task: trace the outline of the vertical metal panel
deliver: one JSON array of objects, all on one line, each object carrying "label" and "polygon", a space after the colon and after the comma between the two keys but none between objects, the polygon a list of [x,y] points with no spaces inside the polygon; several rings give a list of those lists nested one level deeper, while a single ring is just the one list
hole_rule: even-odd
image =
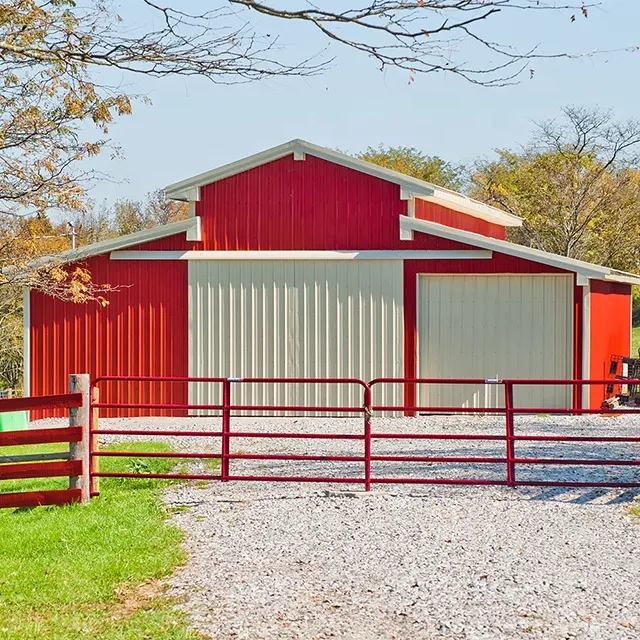
[{"label": "vertical metal panel", "polygon": [[400,199],[400,186],[307,154],[305,161],[295,161],[291,155],[202,187],[200,200],[196,205],[196,214],[202,218],[202,250],[304,250],[465,249],[466,245],[416,232],[414,241],[401,241],[399,235],[399,216],[407,214],[407,202]]},{"label": "vertical metal panel", "polygon": [[[631,310],[631,285],[591,280],[590,285],[589,301],[590,325],[590,378],[595,379],[607,378],[612,355],[628,356],[630,352],[631,332],[630,314]],[[590,393],[591,408],[599,408],[605,396],[603,387],[593,386]]]},{"label": "vertical metal panel", "polygon": [[[68,375],[72,373],[90,373],[92,378],[101,375],[164,375],[185,376],[187,372],[187,265],[183,263],[110,261],[107,255],[88,260],[86,265],[95,283],[107,283],[119,289],[107,295],[108,305],[66,303],[36,292],[30,293],[31,337],[31,395],[63,393],[67,390]],[[103,401],[184,403],[187,398],[186,385],[179,383],[111,383],[101,386]],[[117,415],[144,415],[144,410],[121,411]],[[44,417],[42,413],[34,412],[33,418]],[[65,415],[62,410],[55,415]]]},{"label": "vertical metal panel", "polygon": [[[191,341],[190,356],[190,375],[218,377],[355,377],[366,381],[377,376],[403,376],[402,261],[358,260],[351,262],[303,261],[189,262],[189,272]],[[362,388],[354,385],[242,385],[232,386],[232,399],[235,404],[298,404],[303,405],[362,406]],[[216,404],[220,398],[219,384],[192,383],[189,396],[193,402]],[[400,402],[399,389],[385,388],[384,404]]]},{"label": "vertical metal panel", "polygon": [[482,219],[450,209],[441,205],[423,200],[417,198],[415,202],[415,217],[420,219],[434,222],[459,229],[503,240],[506,238],[506,227],[495,223],[492,223]]},{"label": "vertical metal panel", "polygon": [[[457,276],[435,275],[418,277],[418,369],[420,377],[519,378],[571,378],[573,359],[572,325],[573,321],[573,278],[569,275],[475,275]],[[440,385],[421,389],[421,403],[444,406],[482,407],[503,406],[502,390],[495,386],[463,387]],[[515,406],[571,407],[572,388],[533,387],[515,387]]]}]

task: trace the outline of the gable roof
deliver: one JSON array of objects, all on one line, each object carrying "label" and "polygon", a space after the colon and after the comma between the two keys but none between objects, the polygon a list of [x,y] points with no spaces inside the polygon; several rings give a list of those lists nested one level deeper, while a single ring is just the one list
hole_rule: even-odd
[{"label": "gable roof", "polygon": [[551,266],[579,274],[588,278],[618,282],[626,284],[640,285],[640,276],[633,274],[574,259],[517,244],[450,227],[436,223],[406,216],[400,216],[400,229],[404,231],[413,231],[425,233],[446,239]]},{"label": "gable roof", "polygon": [[170,185],[165,188],[165,195],[171,199],[186,201],[199,201],[198,189],[203,186],[243,172],[292,154],[302,160],[306,154],[397,184],[401,187],[403,199],[418,198],[433,202],[454,210],[503,226],[521,226],[522,218],[472,199],[447,188],[438,186],[345,154],[298,139],[283,144]]}]

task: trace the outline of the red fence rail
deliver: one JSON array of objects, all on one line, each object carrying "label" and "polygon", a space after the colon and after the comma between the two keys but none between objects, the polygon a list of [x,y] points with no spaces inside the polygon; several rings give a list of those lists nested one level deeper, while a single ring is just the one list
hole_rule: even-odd
[{"label": "red fence rail", "polygon": [[[88,455],[85,461],[81,455],[83,441],[88,430],[78,423],[78,411],[86,404],[88,409],[88,398],[81,392],[72,392],[67,394],[7,399],[0,399],[0,413],[38,409],[48,409],[67,408],[71,409],[72,425],[66,428],[50,428],[0,432],[0,481],[42,478],[69,477],[69,489],[42,490],[0,493],[0,508],[34,507],[44,505],[61,505],[82,501],[83,495],[82,477],[88,464]],[[69,443],[69,450],[65,452],[13,454],[4,447],[47,444],[53,443]],[[87,390],[89,385],[88,376],[86,377]]]},{"label": "red fence rail", "polygon": [[[612,380],[518,380],[411,378],[378,378],[368,383],[355,378],[287,378],[127,377],[109,376],[96,378],[94,386],[106,381],[189,382],[221,384],[221,402],[217,404],[150,404],[111,402],[93,402],[93,410],[112,409],[212,410],[221,412],[221,426],[219,430],[200,431],[172,429],[119,429],[101,428],[95,419],[90,431],[93,437],[104,435],[121,435],[219,437],[221,441],[220,453],[201,452],[137,453],[125,451],[100,451],[96,448],[91,453],[93,460],[103,456],[194,458],[219,459],[221,464],[220,474],[173,473],[103,472],[92,465],[92,477],[149,477],[173,479],[190,479],[295,482],[316,482],[362,484],[367,492],[375,484],[429,484],[581,487],[640,487],[640,481],[584,482],[572,481],[518,480],[517,465],[586,465],[639,466],[640,460],[519,457],[516,450],[517,442],[639,443],[640,436],[581,436],[516,434],[515,416],[530,414],[620,414],[620,409],[590,409],[539,407],[517,407],[514,403],[514,387],[524,385],[571,386],[580,390],[587,385],[611,385]],[[378,405],[372,403],[372,389],[385,384],[420,385],[498,385],[504,389],[504,406],[487,408],[450,406]],[[362,388],[362,404],[357,406],[332,406],[232,404],[232,386],[246,384],[320,384],[357,385]],[[345,413],[362,416],[362,431],[357,434],[236,431],[232,429],[232,412],[246,410],[307,413]],[[377,432],[372,430],[372,417],[377,412],[476,414],[504,415],[504,432],[495,434],[405,433]],[[232,453],[230,443],[233,438],[258,438],[362,441],[362,453],[358,455],[282,454],[266,453]],[[393,439],[463,441],[491,441],[504,443],[504,454],[496,456],[398,455],[379,455],[372,450],[375,442]],[[230,472],[231,460],[323,461],[358,463],[363,464],[361,475],[342,477],[282,475],[235,475]],[[405,477],[373,476],[371,465],[376,462],[461,463],[504,465],[504,477],[495,479],[475,478]],[[640,414],[640,408],[624,409],[626,414]],[[640,384],[640,380],[623,380],[619,384]]]}]

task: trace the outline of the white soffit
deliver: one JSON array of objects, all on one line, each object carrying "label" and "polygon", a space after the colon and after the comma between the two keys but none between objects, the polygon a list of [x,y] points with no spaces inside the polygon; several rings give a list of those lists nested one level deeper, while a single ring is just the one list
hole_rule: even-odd
[{"label": "white soffit", "polygon": [[445,251],[433,250],[415,251],[409,250],[387,251],[366,250],[362,251],[136,251],[115,251],[110,254],[111,260],[170,260],[213,261],[266,260],[287,261],[293,260],[302,261],[308,260],[325,261],[348,260],[398,260],[409,259],[434,260],[489,259],[493,256],[491,251],[481,250]]},{"label": "white soffit", "polygon": [[283,144],[170,185],[165,188],[165,193],[168,198],[185,201],[194,200],[194,191],[201,187],[284,157],[293,154],[295,159],[303,161],[308,154],[399,185],[402,190],[402,199],[417,197],[432,201],[454,210],[504,226],[521,226],[522,221],[519,217],[496,208],[474,200],[456,192],[324,147],[318,146],[300,139],[296,139]]},{"label": "white soffit", "polygon": [[420,232],[492,251],[501,253],[543,264],[579,274],[588,278],[597,279],[635,285],[640,285],[640,276],[581,261],[517,244],[450,227],[436,223],[400,215],[400,233],[408,231]]}]

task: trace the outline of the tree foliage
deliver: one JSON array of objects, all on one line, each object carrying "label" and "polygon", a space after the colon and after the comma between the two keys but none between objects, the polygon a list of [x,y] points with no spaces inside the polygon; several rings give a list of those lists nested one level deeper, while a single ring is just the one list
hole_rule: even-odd
[{"label": "tree foliage", "polygon": [[569,257],[595,262],[611,267],[630,270],[640,270],[640,173],[637,168],[640,158],[640,121],[617,122],[610,112],[580,108],[565,108],[561,118],[541,124],[532,140],[521,150],[498,150],[498,160],[479,162],[472,176],[472,196],[523,217],[524,226],[511,232],[513,241]]},{"label": "tree foliage", "polygon": [[365,150],[357,154],[358,158],[419,179],[441,186],[456,190],[463,189],[464,166],[455,165],[436,156],[426,155],[416,148],[400,146],[395,147],[380,145],[376,147],[369,147]]}]

